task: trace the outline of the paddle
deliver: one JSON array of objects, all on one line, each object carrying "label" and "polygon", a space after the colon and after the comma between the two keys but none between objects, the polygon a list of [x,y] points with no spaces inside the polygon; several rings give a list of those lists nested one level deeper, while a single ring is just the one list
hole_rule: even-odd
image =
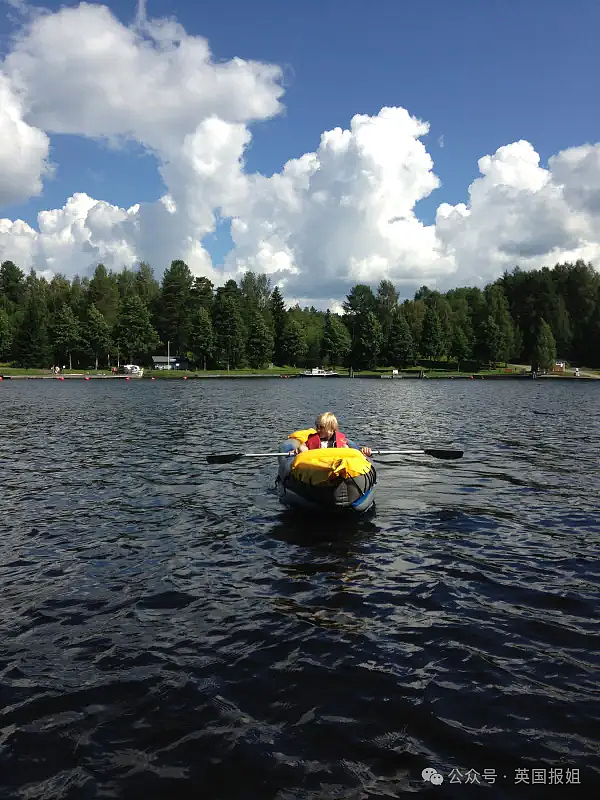
[{"label": "paddle", "polygon": [[450,460],[462,458],[463,454],[463,450],[447,449],[439,449],[425,448],[427,449],[415,450],[390,450],[372,451],[371,455],[393,455],[397,454],[404,455],[428,455],[440,459]]},{"label": "paddle", "polygon": [[[407,450],[383,450],[370,452],[372,456],[381,455],[428,455],[436,458],[449,460],[461,458],[463,455],[463,450],[443,449],[429,449]],[[295,455],[293,451],[287,452],[251,453],[241,453],[211,454],[206,457],[207,462],[213,464],[225,464],[232,463],[244,458],[261,457],[271,457],[290,456]]]}]

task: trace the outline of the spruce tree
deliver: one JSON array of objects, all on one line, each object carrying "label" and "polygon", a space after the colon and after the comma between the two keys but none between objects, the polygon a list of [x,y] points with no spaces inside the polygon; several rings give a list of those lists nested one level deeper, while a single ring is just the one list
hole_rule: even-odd
[{"label": "spruce tree", "polygon": [[11,351],[12,339],[13,335],[11,319],[8,314],[4,309],[0,308],[0,360],[4,360],[8,358]]},{"label": "spruce tree", "polygon": [[306,332],[303,325],[298,321],[290,317],[286,322],[281,338],[281,348],[283,363],[296,367],[301,360],[306,356],[308,349],[306,338]]},{"label": "spruce tree", "polygon": [[556,343],[550,327],[542,318],[538,327],[532,355],[532,372],[551,369],[556,360]]},{"label": "spruce tree", "polygon": [[113,333],[114,340],[122,353],[132,362],[138,357],[146,358],[149,352],[160,344],[159,336],[151,323],[148,309],[137,295],[126,298],[122,303]]},{"label": "spruce tree", "polygon": [[80,342],[80,332],[78,322],[70,307],[65,303],[59,311],[52,316],[51,327],[52,344],[58,360],[62,364],[67,358],[69,362],[69,368],[72,369],[72,353],[78,346]]},{"label": "spruce tree", "polygon": [[215,354],[220,364],[228,369],[235,369],[243,366],[245,360],[246,332],[234,292],[226,292],[217,293],[213,309],[213,326],[215,341]]},{"label": "spruce tree", "polygon": [[341,320],[327,310],[324,326],[323,335],[321,343],[320,354],[324,365],[339,365],[344,364],[347,357],[351,350],[351,339],[347,328]]},{"label": "spruce tree", "polygon": [[89,283],[87,294],[87,301],[88,305],[94,304],[99,311],[103,314],[109,326],[113,326],[116,320],[119,309],[119,290],[117,278],[112,272],[108,273],[104,265],[100,263],[96,268],[93,276]]},{"label": "spruce tree", "polygon": [[210,315],[214,300],[214,287],[212,282],[206,277],[195,277],[190,293],[190,309],[192,313],[196,311],[200,308],[204,308]]},{"label": "spruce tree", "polygon": [[15,307],[24,302],[25,286],[25,276],[22,270],[16,266],[13,262],[7,260],[2,263],[0,267],[0,297],[3,295],[9,307],[5,308],[9,312]]},{"label": "spruce tree", "polygon": [[440,358],[445,355],[444,348],[444,337],[438,313],[433,305],[427,303],[424,317],[421,338],[421,345],[420,349],[422,354],[425,358],[434,360]]},{"label": "spruce tree", "polygon": [[375,314],[371,310],[356,315],[352,341],[351,360],[351,366],[356,369],[374,369],[377,365],[377,361],[382,345],[382,335],[381,326]]},{"label": "spruce tree", "polygon": [[154,304],[160,293],[160,286],[154,277],[153,269],[146,262],[141,262],[138,267],[137,272],[134,273],[135,277],[135,289],[137,294],[148,309],[152,309]]},{"label": "spruce tree", "polygon": [[24,312],[19,325],[14,345],[16,359],[19,366],[26,367],[49,368],[52,358],[52,352],[49,341],[48,328],[48,314],[43,289],[37,282],[31,280],[26,291]]},{"label": "spruce tree", "polygon": [[389,365],[404,367],[407,363],[415,358],[415,348],[413,338],[406,318],[401,308],[397,308],[393,315],[389,335],[386,343],[387,359]]},{"label": "spruce tree", "polygon": [[246,349],[248,360],[250,367],[257,369],[265,366],[270,363],[273,356],[273,337],[262,315],[258,310],[254,310],[250,317],[248,328],[248,339]]},{"label": "spruce tree", "polygon": [[193,278],[188,266],[182,260],[175,260],[165,272],[163,279],[159,305],[158,322],[159,329],[162,340],[165,345],[170,341],[170,351],[174,354],[181,354],[187,350],[191,293]]},{"label": "spruce tree", "polygon": [[279,288],[276,285],[271,295],[269,306],[273,326],[274,342],[274,363],[281,366],[285,363],[285,357],[283,345],[283,334],[286,323],[286,313],[285,304]]},{"label": "spruce tree", "polygon": [[100,355],[104,355],[109,352],[111,340],[110,329],[106,320],[102,314],[93,303],[88,308],[84,334],[88,345],[95,357],[95,368],[98,369],[98,364]]},{"label": "spruce tree", "polygon": [[192,353],[197,364],[202,364],[205,370],[207,361],[214,351],[215,340],[211,318],[209,312],[205,307],[199,306],[196,310],[192,312],[190,317],[189,338],[189,345]]}]

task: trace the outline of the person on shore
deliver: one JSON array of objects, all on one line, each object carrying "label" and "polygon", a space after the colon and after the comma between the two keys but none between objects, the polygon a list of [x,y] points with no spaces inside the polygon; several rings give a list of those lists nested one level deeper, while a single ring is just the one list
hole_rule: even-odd
[{"label": "person on shore", "polygon": [[364,456],[370,456],[372,451],[370,447],[360,447],[346,438],[344,434],[340,432],[336,416],[330,412],[324,412],[318,416],[315,422],[316,433],[310,435],[305,443],[294,450],[295,454],[313,449],[336,447],[348,447],[359,450]]}]

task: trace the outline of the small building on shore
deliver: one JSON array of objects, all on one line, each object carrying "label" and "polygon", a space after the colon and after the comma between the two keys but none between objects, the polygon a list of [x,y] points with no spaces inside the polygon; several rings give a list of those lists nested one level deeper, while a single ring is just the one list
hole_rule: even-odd
[{"label": "small building on shore", "polygon": [[152,355],[153,369],[158,370],[186,370],[190,368],[189,362],[186,358],[178,356],[170,356],[170,357],[159,355]]}]

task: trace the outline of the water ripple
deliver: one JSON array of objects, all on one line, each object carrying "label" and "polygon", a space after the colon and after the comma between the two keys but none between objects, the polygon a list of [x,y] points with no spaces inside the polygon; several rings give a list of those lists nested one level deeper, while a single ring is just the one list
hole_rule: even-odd
[{"label": "water ripple", "polygon": [[[0,523],[0,761],[3,798],[198,798],[299,800],[400,797],[429,790],[447,798],[469,790],[449,785],[449,771],[495,769],[498,779],[486,787],[489,798],[552,797],[555,790],[592,798],[600,782],[598,729],[600,723],[598,590],[600,583],[600,408],[597,385],[554,382],[252,381],[205,382],[4,382],[0,394],[3,513]],[[212,450],[271,450],[288,434],[326,408],[336,410],[352,438],[382,449],[428,445],[464,447],[466,457],[456,462],[390,457],[378,461],[378,498],[375,512],[353,520],[303,519],[280,507],[273,486],[274,464],[249,460],[209,470],[203,455]],[[580,769],[580,785],[515,785],[516,769]],[[427,765],[446,776],[437,789],[420,777]]]}]

